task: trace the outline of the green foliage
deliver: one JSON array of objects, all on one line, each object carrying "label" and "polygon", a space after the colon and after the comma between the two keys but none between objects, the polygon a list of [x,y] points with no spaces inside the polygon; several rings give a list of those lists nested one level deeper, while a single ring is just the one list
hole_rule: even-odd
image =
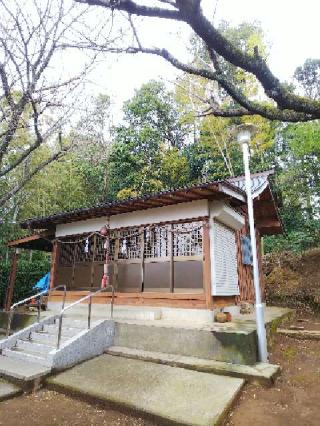
[{"label": "green foliage", "polygon": [[159,191],[166,188],[175,187],[187,183],[189,178],[189,167],[187,159],[184,155],[182,147],[186,132],[186,125],[182,123],[182,118],[178,112],[179,108],[174,99],[174,95],[166,89],[163,83],[150,81],[137,90],[133,98],[124,104],[124,124],[115,129],[115,141],[111,151],[108,166],[108,174],[109,196],[113,198],[123,198],[126,194],[137,195]]},{"label": "green foliage", "polygon": [[296,69],[294,76],[298,83],[304,91],[308,97],[312,99],[316,99],[320,98],[320,59],[314,59],[308,58],[304,64]]},{"label": "green foliage", "polygon": [[[40,278],[50,271],[50,262],[48,258],[41,261],[35,261],[35,260],[31,262],[23,259],[20,259],[18,263],[17,275],[13,298],[13,303],[17,301],[27,297],[35,293],[35,292],[32,288]],[[9,277],[11,264],[8,262],[0,261],[0,303],[3,307]]]},{"label": "green foliage", "polygon": [[[214,84],[196,76],[180,77],[175,93],[170,92],[162,82],[152,81],[145,83],[123,106],[123,123],[112,129],[110,122],[110,97],[104,94],[89,100],[85,114],[80,118],[77,130],[71,137],[77,141],[73,150],[61,160],[52,164],[33,178],[20,195],[15,197],[10,205],[0,213],[8,221],[49,214],[95,204],[108,199],[123,199],[208,180],[219,180],[243,173],[242,154],[235,140],[235,127],[247,120],[240,118],[227,119],[210,116],[197,118],[195,113],[201,110],[201,99],[209,96],[220,105],[226,108],[235,106],[228,96]],[[298,252],[320,244],[319,218],[320,214],[320,122],[314,122],[285,125],[268,121],[257,116],[250,116],[249,121],[256,125],[257,132],[252,141],[251,171],[275,168],[276,174],[274,189],[282,195],[281,215],[287,235],[265,237],[265,251],[291,250]],[[258,48],[259,56],[266,57],[269,51],[262,29],[258,23],[242,23],[234,28],[224,21],[219,28],[238,48],[251,54]],[[319,60],[308,60],[295,73],[296,81],[308,96],[319,97]],[[235,79],[246,95],[254,99],[259,95],[259,88],[250,75],[220,59],[222,71]],[[49,147],[44,147],[27,160],[31,163],[17,169],[10,179],[0,180],[0,194],[6,191],[20,179],[27,167],[35,165],[48,155]],[[16,238],[24,233],[17,226],[3,225],[0,234],[0,260],[6,258],[7,249],[4,244],[6,240]],[[192,63],[209,62],[207,50],[199,38],[194,38],[191,43]],[[24,133],[17,135],[16,148],[29,142],[30,135]],[[34,254],[34,259],[44,260],[43,254]],[[14,161],[16,150],[11,151],[9,161]]]},{"label": "green foliage", "polygon": [[300,252],[312,247],[320,246],[320,224],[319,220],[320,214],[320,122],[290,124],[279,131],[274,156],[277,170],[275,186],[282,196],[282,204],[280,211],[286,230],[286,235],[266,238],[266,251],[276,251],[291,250],[295,252]]}]

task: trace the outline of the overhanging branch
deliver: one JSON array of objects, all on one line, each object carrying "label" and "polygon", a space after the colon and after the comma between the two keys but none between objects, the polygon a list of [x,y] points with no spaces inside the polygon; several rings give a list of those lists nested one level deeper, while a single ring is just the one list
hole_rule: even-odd
[{"label": "overhanging branch", "polygon": [[[289,91],[271,71],[263,57],[262,58],[256,49],[253,55],[241,50],[221,34],[208,19],[204,16],[200,6],[201,0],[188,0],[162,1],[172,7],[170,9],[151,7],[129,0],[74,0],[80,3],[85,3],[91,5],[97,5],[114,10],[126,11],[130,14],[148,17],[154,17],[170,19],[186,22],[203,41],[208,48],[209,52],[215,55],[210,60],[215,64],[217,54],[231,64],[255,76],[262,86],[267,95],[276,105],[267,105],[257,102],[253,102],[246,98],[232,82],[228,80],[226,76],[217,73],[213,76],[205,77],[218,82],[229,95],[239,104],[251,114],[258,114],[268,119],[294,122],[320,119],[320,101],[299,96]],[[141,49],[146,53],[156,54],[163,57],[170,62],[177,68],[195,75],[203,75],[203,70],[194,70],[187,66],[180,66],[179,62],[167,55],[165,49]],[[122,51],[130,53],[135,53],[132,47]],[[246,112],[242,109],[237,110],[241,112]]]},{"label": "overhanging branch", "polygon": [[[212,71],[208,69],[198,68],[180,61],[167,50],[158,48],[129,47],[124,49],[105,47],[101,46],[100,49],[115,53],[129,53],[133,54],[138,53],[145,53],[160,56],[170,63],[176,68],[187,73],[205,78],[219,83],[222,88],[242,107],[241,109],[227,110],[212,108],[212,115],[216,114],[220,116],[231,117],[229,116],[235,117],[237,112],[239,112],[241,116],[248,115],[259,115],[270,120],[277,120],[289,122],[311,121],[319,118],[315,115],[299,113],[291,110],[281,110],[271,105],[267,105],[249,100],[232,82],[220,72]],[[96,46],[95,48],[100,48]]]}]

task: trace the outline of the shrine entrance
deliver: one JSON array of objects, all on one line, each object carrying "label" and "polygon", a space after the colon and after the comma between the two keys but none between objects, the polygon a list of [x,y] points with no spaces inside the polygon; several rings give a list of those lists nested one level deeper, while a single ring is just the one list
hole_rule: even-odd
[{"label": "shrine entrance", "polygon": [[125,293],[193,293],[198,294],[204,292],[203,279],[203,267],[204,263],[203,246],[203,232],[206,220],[177,222],[118,229],[111,229],[106,237],[98,232],[87,234],[67,236],[56,240],[58,246],[57,255],[57,267],[54,285],[65,284],[68,290],[75,291],[85,291],[100,287],[105,263],[108,256],[108,271],[110,282],[115,288],[116,292]]}]

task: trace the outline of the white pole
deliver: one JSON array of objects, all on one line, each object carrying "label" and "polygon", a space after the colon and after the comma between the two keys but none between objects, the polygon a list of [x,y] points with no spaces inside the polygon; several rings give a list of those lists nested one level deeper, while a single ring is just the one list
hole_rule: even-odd
[{"label": "white pole", "polygon": [[257,328],[258,346],[259,358],[261,362],[268,362],[268,357],[266,333],[264,315],[264,306],[261,302],[261,298],[260,281],[257,254],[256,238],[254,222],[253,204],[251,186],[251,179],[249,165],[249,150],[248,143],[242,143],[243,158],[245,171],[245,180],[247,199],[248,215],[253,261],[253,276],[255,291],[255,300],[256,320]]}]

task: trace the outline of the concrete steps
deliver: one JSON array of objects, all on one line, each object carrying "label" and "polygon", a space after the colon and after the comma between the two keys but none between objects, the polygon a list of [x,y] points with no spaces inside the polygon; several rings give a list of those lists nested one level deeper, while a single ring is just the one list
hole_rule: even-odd
[{"label": "concrete steps", "polygon": [[266,363],[257,363],[253,366],[234,364],[229,363],[197,358],[197,357],[173,355],[172,354],[138,350],[122,347],[113,346],[107,349],[106,353],[112,355],[130,359],[134,359],[177,367],[195,371],[216,374],[226,376],[241,378],[251,382],[258,382],[262,384],[269,385],[273,384],[276,378],[280,373],[280,366]]},{"label": "concrete steps", "polygon": [[52,388],[62,392],[80,396],[93,401],[111,404],[136,413],[158,419],[159,424],[168,424],[195,426],[212,426],[220,424],[226,413],[237,397],[244,383],[243,379],[210,374],[133,359],[126,359],[118,356],[102,355],[93,359],[86,361],[47,380],[48,385]]},{"label": "concrete steps", "polygon": [[[79,333],[81,330],[86,329],[86,327],[81,329],[77,327],[65,326],[65,324],[63,324],[62,331],[62,335],[65,337],[72,337]],[[49,334],[56,336],[58,336],[58,324],[55,324],[46,326],[43,331]]]},{"label": "concrete steps", "polygon": [[[113,322],[105,321],[92,321],[90,330],[87,327],[87,321],[79,320],[75,320],[70,318],[63,320],[61,340],[61,346],[57,348],[59,325],[58,321],[54,322],[54,318],[51,318],[49,323],[44,322],[21,331],[13,335],[1,342],[0,369],[0,374],[7,378],[17,379],[15,371],[18,370],[18,380],[31,381],[35,375],[38,379],[47,374],[53,369],[62,369],[81,361],[103,353],[107,346],[111,345],[114,332],[114,326]],[[29,373],[26,375],[23,374],[24,367]]]},{"label": "concrete steps", "polygon": [[57,347],[54,345],[49,345],[36,342],[32,339],[30,340],[18,340],[17,344],[19,349],[24,350],[27,352],[43,354],[43,355],[47,355],[50,351],[54,350]]},{"label": "concrete steps", "polygon": [[[29,339],[17,339],[15,345],[10,348],[6,348],[2,350],[2,356],[8,357],[22,361],[29,361],[46,367],[50,367],[52,362],[49,356],[49,353],[56,350],[58,335],[58,323],[56,324],[44,324],[42,330],[37,332],[31,332]],[[84,329],[82,328],[86,323],[83,321],[73,321],[69,320],[66,324],[63,321],[62,333],[63,343],[69,342],[67,341],[80,333]],[[45,339],[45,345],[43,342]]]},{"label": "concrete steps", "polygon": [[[44,332],[32,332],[31,335],[31,340],[36,343],[40,343],[52,347],[56,347],[57,343],[57,335]],[[69,339],[66,336],[62,336],[61,341],[61,343],[65,342]]]},{"label": "concrete steps", "polygon": [[45,376],[49,374],[51,369],[42,365],[26,360],[15,359],[15,358],[4,356],[0,356],[0,376],[10,380],[15,379],[18,381],[26,382],[30,382]]},{"label": "concrete steps", "polygon": [[34,352],[27,351],[19,348],[15,348],[11,349],[4,349],[2,355],[9,358],[13,358],[22,361],[27,361],[35,363],[41,365],[45,366],[50,367],[50,363],[47,359],[45,355],[36,353]]}]

